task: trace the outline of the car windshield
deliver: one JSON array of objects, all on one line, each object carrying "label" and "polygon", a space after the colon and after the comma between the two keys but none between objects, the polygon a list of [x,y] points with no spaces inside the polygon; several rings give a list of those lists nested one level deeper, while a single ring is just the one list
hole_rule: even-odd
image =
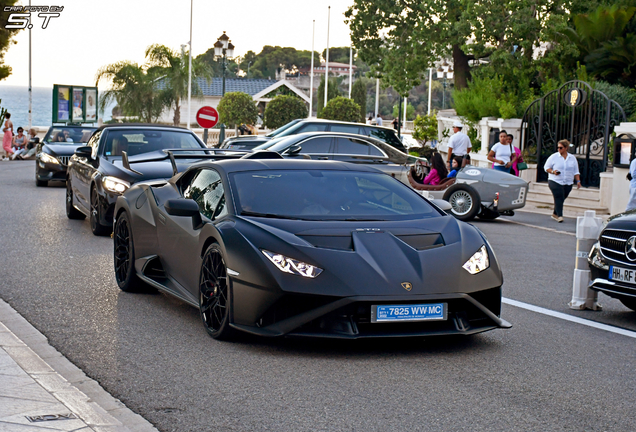
[{"label": "car windshield", "polygon": [[[182,132],[178,131],[160,130],[127,129],[125,130],[109,130],[103,149],[104,155],[108,157],[120,157],[124,151],[131,156],[168,149],[198,149],[204,147],[196,138],[192,133],[186,131]],[[189,154],[186,152],[179,152],[179,154]]]},{"label": "car windshield", "polygon": [[49,129],[42,142],[48,143],[76,145],[82,143],[87,143],[90,137],[96,129],[92,127],[82,127],[62,126],[56,127],[54,126]]},{"label": "car windshield", "polygon": [[295,119],[288,123],[269,133],[264,136],[269,137],[275,137],[279,135],[283,132],[288,129],[302,120],[303,119]]},{"label": "car windshield", "polygon": [[394,147],[400,148],[404,148],[404,144],[400,141],[392,130],[383,129],[379,128],[370,128],[369,135],[381,141],[389,144]]},{"label": "car windshield", "polygon": [[311,220],[341,220],[360,221],[409,220],[433,217],[441,215],[424,199],[416,192],[388,175],[381,173],[312,169],[314,170],[277,170],[238,172],[230,175],[230,179],[238,215]]}]

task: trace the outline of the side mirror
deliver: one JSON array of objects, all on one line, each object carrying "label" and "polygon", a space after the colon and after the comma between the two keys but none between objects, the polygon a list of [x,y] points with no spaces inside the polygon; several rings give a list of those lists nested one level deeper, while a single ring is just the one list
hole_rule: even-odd
[{"label": "side mirror", "polygon": [[286,154],[291,155],[295,155],[301,151],[302,149],[301,145],[297,144],[294,144],[288,148],[286,152]]},{"label": "side mirror", "polygon": [[446,201],[442,199],[435,199],[431,201],[433,203],[442,210],[448,213],[452,208],[452,207],[449,202]]},{"label": "side mirror", "polygon": [[81,146],[83,147],[78,147],[75,151],[75,155],[79,157],[88,158],[90,159],[92,155],[92,147],[88,146]]},{"label": "side mirror", "polygon": [[198,204],[193,199],[175,199],[173,200],[167,200],[164,205],[164,207],[169,215],[174,216],[191,217],[192,221],[193,229],[199,229],[203,224]]}]

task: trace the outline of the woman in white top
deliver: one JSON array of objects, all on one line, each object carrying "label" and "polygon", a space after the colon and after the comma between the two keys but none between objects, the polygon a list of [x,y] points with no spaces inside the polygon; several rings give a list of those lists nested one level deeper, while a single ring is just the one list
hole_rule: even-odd
[{"label": "woman in white top", "polygon": [[500,142],[494,145],[491,149],[488,155],[488,160],[494,163],[493,169],[505,172],[510,173],[512,165],[514,164],[517,158],[517,154],[514,151],[512,145],[508,143],[508,135],[506,131],[501,131],[499,136]]},{"label": "woman in white top", "polygon": [[580,175],[577,158],[567,151],[571,143],[567,140],[562,140],[557,143],[557,153],[551,155],[545,163],[544,168],[549,175],[548,185],[553,195],[555,206],[552,218],[559,222],[563,222],[563,203],[572,190],[573,182],[576,181],[577,189],[581,187]]}]

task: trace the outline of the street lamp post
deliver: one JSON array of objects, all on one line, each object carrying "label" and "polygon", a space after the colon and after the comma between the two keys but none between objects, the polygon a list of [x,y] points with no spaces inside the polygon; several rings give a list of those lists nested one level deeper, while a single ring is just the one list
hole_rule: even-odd
[{"label": "street lamp post", "polygon": [[454,73],[452,68],[445,60],[442,64],[437,70],[437,79],[443,79],[443,100],[442,109],[445,109],[445,97],[446,89],[448,84],[446,79],[452,80]]},{"label": "street lamp post", "polygon": [[[222,98],[225,94],[225,82],[227,66],[227,57],[232,58],[234,53],[234,46],[231,42],[225,31],[222,34],[214,45],[215,52],[215,56],[222,59],[222,67],[223,71],[222,80]],[[221,123],[220,127],[219,144],[223,142],[225,138],[225,124]]]}]

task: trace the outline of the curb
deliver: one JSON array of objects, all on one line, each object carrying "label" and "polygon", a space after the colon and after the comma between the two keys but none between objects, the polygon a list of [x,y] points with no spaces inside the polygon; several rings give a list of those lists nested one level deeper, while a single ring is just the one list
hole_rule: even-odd
[{"label": "curb", "polygon": [[7,303],[0,299],[0,332],[6,334],[7,338],[0,338],[0,345],[19,366],[41,386],[81,419],[92,429],[99,432],[157,432],[156,428],[144,418],[133,412],[120,401],[109,394],[94,380],[88,377],[79,369],[48,343],[48,339],[20,315]]}]

